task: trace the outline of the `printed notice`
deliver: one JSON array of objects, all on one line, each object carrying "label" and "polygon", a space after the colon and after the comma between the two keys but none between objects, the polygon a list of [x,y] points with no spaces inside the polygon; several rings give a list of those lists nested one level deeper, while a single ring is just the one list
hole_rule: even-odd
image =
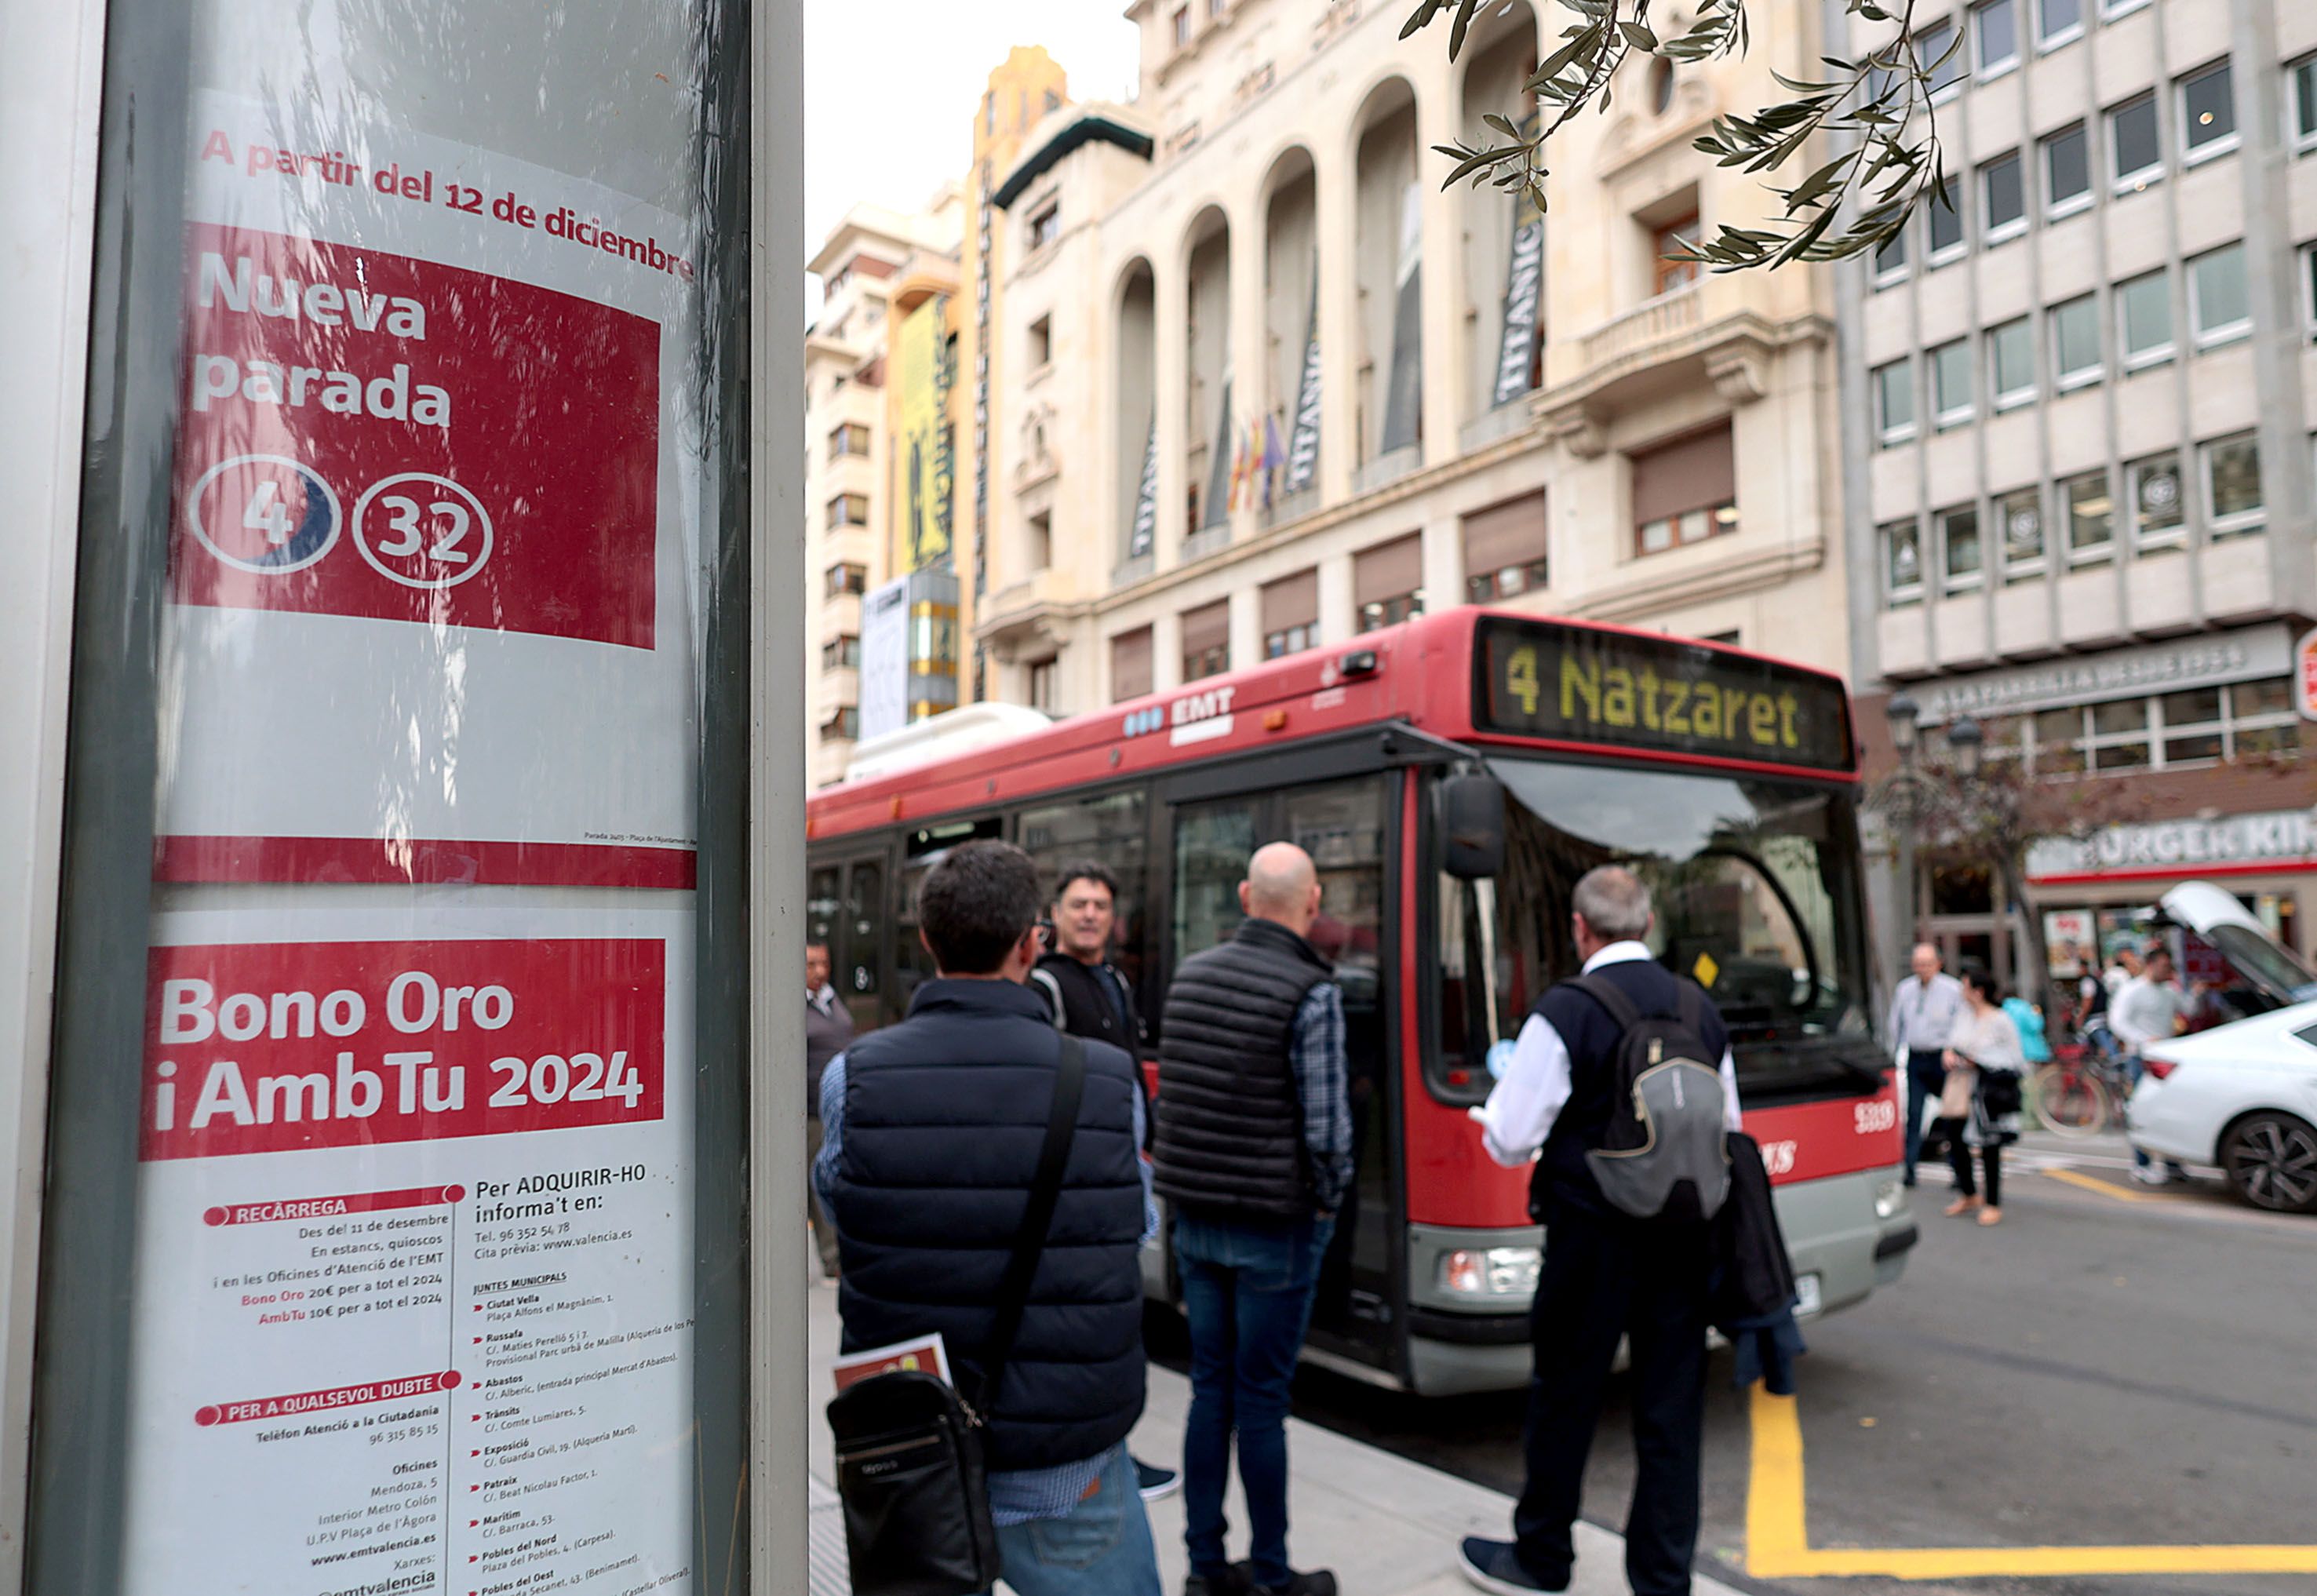
[{"label": "printed notice", "polygon": [[270,1596],[502,1596],[557,1591],[599,1596],[690,1589],[691,1257],[689,915],[660,910],[191,913],[164,914],[148,959],[127,1590],[146,1596],[265,1592]]},{"label": "printed notice", "polygon": [[196,95],[182,282],[184,336],[169,542],[168,674],[183,756],[164,794],[161,875],[171,881],[409,880],[688,886],[694,810],[695,691],[704,577],[695,542],[705,473],[694,241],[676,216],[587,180],[404,128],[296,118],[228,95]]}]

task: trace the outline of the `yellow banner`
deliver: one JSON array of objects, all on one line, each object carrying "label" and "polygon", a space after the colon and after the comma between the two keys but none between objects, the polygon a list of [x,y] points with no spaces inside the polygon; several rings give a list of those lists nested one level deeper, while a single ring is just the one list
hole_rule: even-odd
[{"label": "yellow banner", "polygon": [[891,378],[898,394],[899,424],[896,445],[902,548],[899,551],[909,571],[920,569],[950,553],[952,540],[953,442],[946,408],[949,379],[944,349],[945,298],[935,295],[910,312],[901,326],[891,356]]}]

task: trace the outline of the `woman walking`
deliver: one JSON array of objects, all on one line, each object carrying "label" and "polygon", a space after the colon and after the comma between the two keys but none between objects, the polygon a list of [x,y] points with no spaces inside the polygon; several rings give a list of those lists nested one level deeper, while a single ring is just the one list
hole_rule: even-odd
[{"label": "woman walking", "polygon": [[[1945,1211],[1949,1217],[1977,1210],[1980,1225],[1999,1224],[2001,1147],[2018,1139],[2024,1054],[2018,1028],[2001,1005],[2002,991],[1983,965],[1966,962],[1958,973],[1965,1000],[1942,1063],[1948,1072],[1939,1127],[1948,1137],[1950,1160],[1958,1195]],[[1974,1178],[1972,1153],[1976,1149],[1985,1179],[1983,1197]]]}]

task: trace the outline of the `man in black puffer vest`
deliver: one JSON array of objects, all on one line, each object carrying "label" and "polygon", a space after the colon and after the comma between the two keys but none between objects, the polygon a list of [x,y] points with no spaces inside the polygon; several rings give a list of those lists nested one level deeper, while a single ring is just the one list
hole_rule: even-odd
[{"label": "man in black puffer vest", "polygon": [[[1040,997],[1023,984],[1039,953],[1040,887],[1032,860],[1009,844],[978,840],[954,849],[928,873],[918,892],[920,934],[939,973],[917,990],[905,1020],[861,1038],[826,1069],[822,1096],[823,1148],[815,1172],[841,1246],[840,1310],[848,1352],[939,1331],[962,1385],[970,1389],[995,1319],[994,1301],[1034,1181],[1055,1086],[1060,1043]],[[1142,1290],[1137,1252],[1154,1225],[1141,1148],[1143,1107],[1134,1062],[1114,1046],[1087,1043],[1084,1098],[1060,1193],[1010,1360],[985,1417],[990,1502],[1008,1586],[1021,1596],[1158,1596],[1158,1578],[1151,1532],[1123,1441],[1143,1409]]]},{"label": "man in black puffer vest", "polygon": [[[1353,1176],[1341,993],[1330,967],[1306,941],[1322,895],[1312,860],[1293,844],[1275,843],[1257,851],[1239,893],[1247,919],[1231,940],[1184,961],[1164,1005],[1154,1157],[1157,1187],[1175,1213],[1174,1245],[1191,1335],[1193,1398],[1185,1434],[1185,1536],[1191,1568],[1185,1596],[1238,1596],[1246,1592],[1334,1596],[1336,1581],[1326,1570],[1295,1574],[1286,1561],[1287,1461],[1284,1426],[1292,1381],[1337,1211]],[[1234,1432],[1249,1520],[1251,1559],[1236,1566],[1224,1559],[1225,1496]]]},{"label": "man in black puffer vest", "polygon": [[[1545,1255],[1533,1316],[1535,1363],[1525,1438],[1526,1482],[1515,1512],[1516,1542],[1466,1538],[1460,1563],[1470,1582],[1503,1596],[1570,1589],[1574,1556],[1572,1538],[1585,1465],[1620,1339],[1630,1338],[1637,1473],[1626,1529],[1626,1574],[1634,1596],[1688,1596],[1698,1520],[1708,1290],[1714,1265],[1711,1224],[1633,1220],[1609,1206],[1587,1163],[1586,1152],[1602,1147],[1615,1107],[1615,1066],[1624,1033],[1598,1000],[1566,982],[1547,990],[1518,1036],[1512,1058],[1478,1117],[1490,1157],[1507,1168],[1523,1168],[1542,1150],[1533,1175],[1531,1212],[1546,1228]],[[1647,888],[1629,869],[1604,865],[1585,874],[1572,892],[1572,935],[1583,971],[1614,982],[1644,1017],[1676,1014],[1682,977],[1659,964],[1644,943],[1654,920]],[[1709,1000],[1702,1004],[1704,1056],[1719,1058],[1726,1129],[1740,1129],[1735,1073],[1723,1021]]]}]

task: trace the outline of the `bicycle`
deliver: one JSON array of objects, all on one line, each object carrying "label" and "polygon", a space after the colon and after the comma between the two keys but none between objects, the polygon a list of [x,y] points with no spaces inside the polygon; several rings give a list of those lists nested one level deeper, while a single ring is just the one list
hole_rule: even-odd
[{"label": "bicycle", "polygon": [[2075,1046],[2056,1049],[2053,1061],[2035,1069],[2031,1078],[2038,1118],[2055,1134],[2071,1138],[2089,1137],[2123,1124],[2123,1106],[2131,1089],[2111,1033],[2097,1018],[2084,1028],[2082,1042]]}]

